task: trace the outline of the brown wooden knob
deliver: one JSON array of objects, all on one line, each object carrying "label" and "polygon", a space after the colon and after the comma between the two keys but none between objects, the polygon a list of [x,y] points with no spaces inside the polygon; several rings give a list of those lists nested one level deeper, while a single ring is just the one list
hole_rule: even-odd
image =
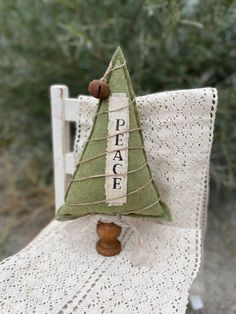
[{"label": "brown wooden knob", "polygon": [[94,97],[99,99],[103,99],[107,97],[108,97],[110,91],[109,90],[109,85],[103,80],[94,80],[89,83],[88,88],[89,93]]},{"label": "brown wooden knob", "polygon": [[97,252],[101,255],[104,256],[114,256],[120,253],[121,249],[121,244],[119,240],[117,238],[121,233],[122,228],[119,226],[113,223],[108,223],[98,222],[97,225],[97,233],[98,235],[101,239],[97,242],[96,247]]}]

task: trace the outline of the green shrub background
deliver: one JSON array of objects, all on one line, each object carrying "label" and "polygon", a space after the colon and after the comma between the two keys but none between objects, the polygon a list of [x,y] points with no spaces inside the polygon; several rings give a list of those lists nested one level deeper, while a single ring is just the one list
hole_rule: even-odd
[{"label": "green shrub background", "polygon": [[132,0],[126,1],[96,0],[0,0],[0,133],[0,198],[1,202],[0,213],[4,214],[13,213],[19,216],[28,214],[39,208],[45,210],[53,207],[52,160],[50,125],[49,86],[56,83],[68,84],[72,96],[87,93],[87,85],[90,80],[101,76],[104,72],[112,54],[117,45],[121,45],[127,58],[136,93],[140,95],[158,91],[213,86],[217,87],[219,94],[219,105],[217,115],[213,149],[211,160],[211,202],[220,202],[232,199],[235,192],[236,156],[236,117],[235,102],[236,92],[235,88],[236,78],[236,8],[235,1],[219,1],[215,0],[195,1],[176,1]]}]

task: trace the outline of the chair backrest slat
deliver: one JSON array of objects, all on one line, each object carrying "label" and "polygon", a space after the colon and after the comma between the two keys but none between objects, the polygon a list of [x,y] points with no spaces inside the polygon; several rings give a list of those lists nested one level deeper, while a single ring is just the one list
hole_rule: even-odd
[{"label": "chair backrest slat", "polygon": [[50,90],[51,98],[51,105],[52,127],[53,150],[54,170],[54,178],[55,200],[55,205],[56,209],[60,207],[64,202],[64,196],[66,188],[67,181],[65,156],[69,151],[70,143],[69,128],[69,124],[65,120],[65,98],[68,98],[68,88],[63,85],[53,85]]},{"label": "chair backrest slat", "polygon": [[64,101],[64,107],[65,121],[71,122],[75,122],[76,120],[77,114],[77,110],[79,103],[79,99],[77,98],[65,98]]}]

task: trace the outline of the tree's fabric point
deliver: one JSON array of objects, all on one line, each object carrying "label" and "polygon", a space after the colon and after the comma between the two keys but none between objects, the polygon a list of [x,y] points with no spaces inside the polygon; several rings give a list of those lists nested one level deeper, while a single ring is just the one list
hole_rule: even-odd
[{"label": "tree's fabric point", "polygon": [[[159,192],[157,186],[152,178],[151,168],[148,165],[143,140],[139,117],[135,101],[135,96],[123,53],[119,47],[118,47],[111,60],[112,68],[118,68],[108,74],[107,79],[110,89],[110,96],[100,101],[98,107],[92,131],[82,153],[80,161],[75,171],[65,196],[65,204],[59,208],[56,214],[56,218],[60,221],[73,219],[90,214],[116,214],[143,217],[153,217],[171,220],[170,212],[166,204],[161,201]],[[126,94],[128,100],[129,116],[129,130],[134,130],[129,132],[128,141],[128,163],[127,186],[127,194],[125,203],[117,206],[113,206],[106,201],[106,178],[100,174],[105,175],[106,169],[106,156],[109,116],[108,114],[110,97],[119,93]],[[114,187],[118,188],[119,184],[118,180],[114,180]],[[121,151],[114,154],[118,158],[120,155]],[[86,176],[93,178],[83,180]],[[119,167],[115,167],[115,172]]]}]

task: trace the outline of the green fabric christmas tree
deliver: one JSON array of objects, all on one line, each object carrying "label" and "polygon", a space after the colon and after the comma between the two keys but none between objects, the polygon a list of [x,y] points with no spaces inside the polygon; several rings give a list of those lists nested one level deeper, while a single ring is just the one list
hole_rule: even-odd
[{"label": "green fabric christmas tree", "polygon": [[[160,199],[160,195],[157,187],[152,177],[151,170],[147,162],[140,122],[131,81],[124,56],[120,48],[118,47],[112,58],[110,65],[110,71],[107,72],[106,80],[109,86],[110,92],[109,96],[99,102],[97,112],[91,133],[82,153],[80,161],[76,168],[65,196],[65,204],[59,208],[56,214],[56,218],[61,221],[73,219],[90,214],[117,214],[144,217],[156,217],[168,220],[172,220],[168,207]],[[126,101],[120,110],[128,110],[128,117],[129,125],[128,130],[121,135],[120,128],[126,124],[123,119],[116,119],[116,115],[119,116],[119,110],[113,110],[113,115],[109,116],[111,102],[117,95],[120,101],[119,95],[124,96]],[[108,131],[110,123],[115,127],[115,134],[109,137],[111,141],[118,145],[117,150],[108,151]],[[126,188],[125,199],[119,203],[119,198],[116,193],[120,188]],[[108,155],[110,156],[110,160],[113,164],[110,170],[106,168]],[[124,154],[127,158],[125,173],[118,173],[118,169],[125,168]],[[128,132],[128,148],[122,141]],[[110,194],[114,195],[113,199],[109,199],[106,194],[107,189],[110,189]],[[107,181],[108,177],[111,185],[107,187]],[[126,175],[126,186],[123,180]],[[117,121],[108,121],[113,118]]]}]

